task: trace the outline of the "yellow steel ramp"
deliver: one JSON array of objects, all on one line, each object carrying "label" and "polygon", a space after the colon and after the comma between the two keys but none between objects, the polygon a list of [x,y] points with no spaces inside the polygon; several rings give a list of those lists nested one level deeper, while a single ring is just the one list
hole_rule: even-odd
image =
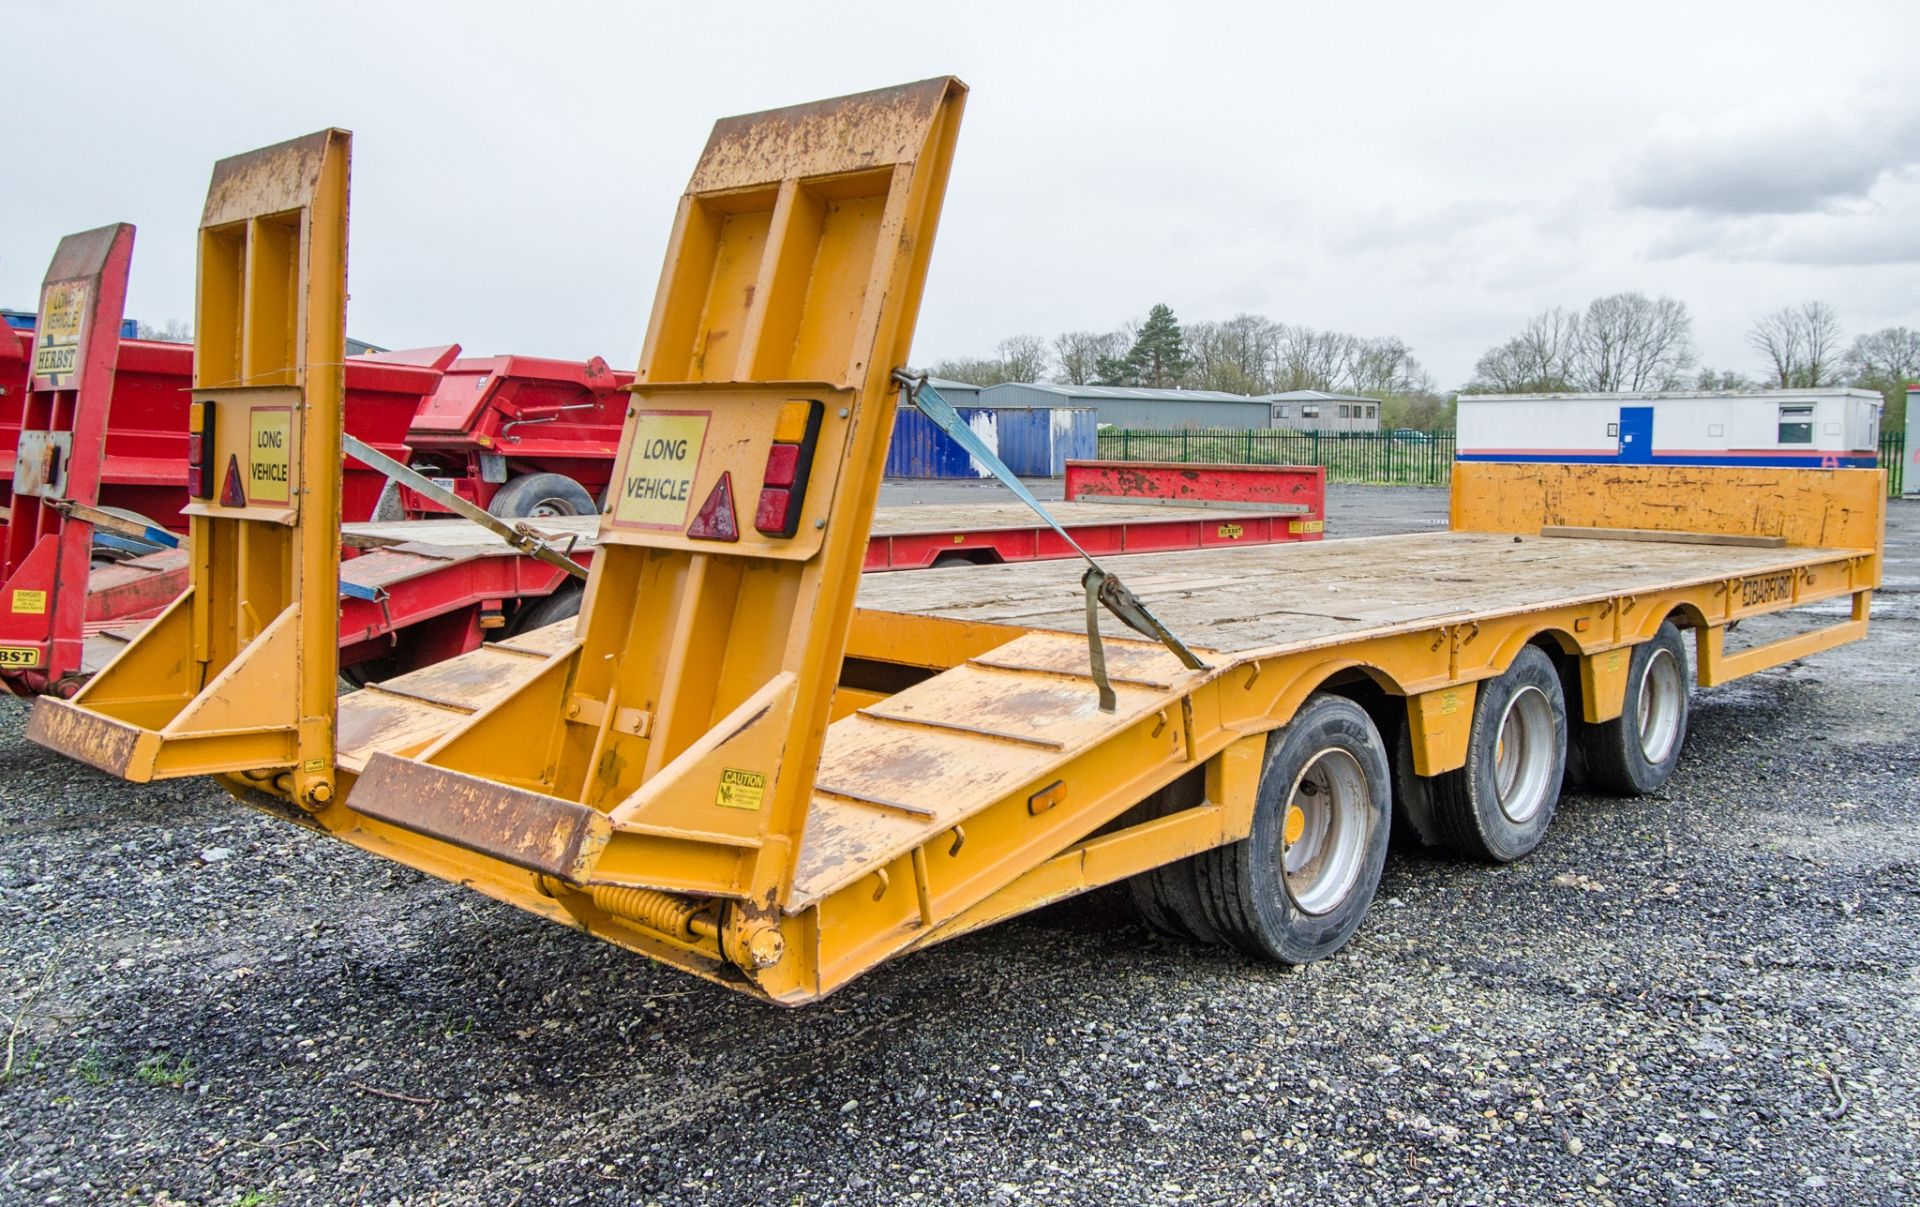
[{"label": "yellow steel ramp", "polygon": [[[1181,700],[1207,673],[1188,670],[1158,644],[1108,640],[1107,659],[1119,706],[1112,714],[1100,711],[1084,637],[1033,632],[842,718],[829,728],[786,910],[796,914],[938,839],[965,848],[967,821],[1026,786],[1036,786],[1027,807],[1033,817],[1058,809],[1058,826],[1031,827],[1027,845],[1045,856],[1159,786],[1168,766],[1188,758]],[[1125,734],[1145,786],[1124,784],[1105,810],[1088,811],[1086,801],[1047,793],[1061,768]],[[925,925],[999,886],[1012,872],[1003,865],[985,868],[941,887],[951,900],[929,900]]]}]

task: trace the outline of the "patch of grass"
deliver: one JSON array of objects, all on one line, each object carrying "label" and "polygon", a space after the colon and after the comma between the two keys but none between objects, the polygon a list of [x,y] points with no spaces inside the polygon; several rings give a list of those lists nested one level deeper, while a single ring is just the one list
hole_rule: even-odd
[{"label": "patch of grass", "polygon": [[91,1086],[101,1086],[109,1080],[107,1072],[102,1062],[96,1053],[90,1050],[72,1064],[72,1072],[84,1083]]},{"label": "patch of grass", "polygon": [[149,1085],[171,1088],[179,1088],[185,1085],[193,1070],[193,1065],[190,1059],[184,1056],[176,1058],[169,1052],[161,1052],[146,1058],[135,1070],[136,1078]]},{"label": "patch of grass", "polygon": [[256,1190],[246,1191],[235,1200],[234,1207],[264,1207],[278,1200],[278,1191]]},{"label": "patch of grass", "polygon": [[43,1045],[36,1045],[31,1048],[19,1053],[9,1050],[4,1067],[0,1067],[0,1080],[8,1080],[24,1078],[40,1072]]},{"label": "patch of grass", "polygon": [[451,1038],[472,1033],[477,1028],[477,1023],[474,1017],[470,1015],[459,1017],[449,1014],[443,1016],[441,1020],[441,1028],[444,1038]]}]

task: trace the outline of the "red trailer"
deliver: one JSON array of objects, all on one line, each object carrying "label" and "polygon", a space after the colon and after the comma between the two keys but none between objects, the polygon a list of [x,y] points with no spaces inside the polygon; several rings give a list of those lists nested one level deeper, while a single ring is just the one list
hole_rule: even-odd
[{"label": "red trailer", "polygon": [[[584,362],[517,356],[462,358],[447,367],[436,391],[419,410],[406,436],[414,468],[495,515],[510,518],[597,515],[611,472],[627,410],[624,388],[633,381],[633,373],[612,370],[599,356]],[[377,518],[391,520],[450,514],[431,500],[396,484],[383,502]]]},{"label": "red trailer", "polygon": [[[0,534],[0,674],[17,694],[72,693],[87,673],[83,646],[88,628],[154,615],[185,588],[188,561],[179,550],[162,550],[185,525],[181,512],[187,501],[188,423],[193,350],[190,345],[123,339],[120,334],[134,228],[118,224],[63,239],[47,277],[35,332],[6,330],[0,344],[0,479],[6,491],[5,533]],[[389,455],[405,457],[404,435],[415,411],[459,351],[452,347],[346,361],[347,430]],[[356,460],[343,464],[343,515],[367,519],[386,478]],[[141,537],[130,541],[105,529],[116,516]],[[111,555],[157,551],[116,566]]]}]

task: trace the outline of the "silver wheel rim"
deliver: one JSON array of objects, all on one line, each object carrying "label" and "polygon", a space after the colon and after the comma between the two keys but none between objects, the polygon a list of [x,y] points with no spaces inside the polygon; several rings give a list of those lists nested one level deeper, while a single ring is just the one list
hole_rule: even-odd
[{"label": "silver wheel rim", "polygon": [[1371,796],[1364,771],[1350,752],[1333,746],[1314,754],[1292,784],[1282,816],[1280,858],[1283,884],[1288,897],[1298,910],[1311,916],[1329,913],[1347,898],[1360,877],[1372,811]]},{"label": "silver wheel rim", "polygon": [[556,498],[548,497],[537,502],[529,513],[529,518],[551,518],[572,516],[577,513],[570,503]]},{"label": "silver wheel rim", "polygon": [[1642,671],[1638,695],[1638,725],[1640,745],[1644,760],[1656,766],[1666,761],[1672,752],[1678,739],[1685,688],[1680,666],[1669,649],[1656,649]]},{"label": "silver wheel rim", "polygon": [[1550,774],[1554,763],[1555,728],[1551,701],[1541,689],[1530,685],[1522,688],[1508,701],[1499,726],[1494,759],[1496,799],[1503,814],[1515,824],[1525,824],[1539,813],[1547,801]]}]

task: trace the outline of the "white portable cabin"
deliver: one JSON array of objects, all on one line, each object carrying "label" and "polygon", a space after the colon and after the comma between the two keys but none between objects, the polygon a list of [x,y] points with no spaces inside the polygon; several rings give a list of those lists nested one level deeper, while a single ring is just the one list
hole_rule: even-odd
[{"label": "white portable cabin", "polygon": [[1763,465],[1828,468],[1877,466],[1882,397],[1873,391],[1837,388],[1803,391],[1462,395],[1458,398],[1456,460],[1711,465]]}]

